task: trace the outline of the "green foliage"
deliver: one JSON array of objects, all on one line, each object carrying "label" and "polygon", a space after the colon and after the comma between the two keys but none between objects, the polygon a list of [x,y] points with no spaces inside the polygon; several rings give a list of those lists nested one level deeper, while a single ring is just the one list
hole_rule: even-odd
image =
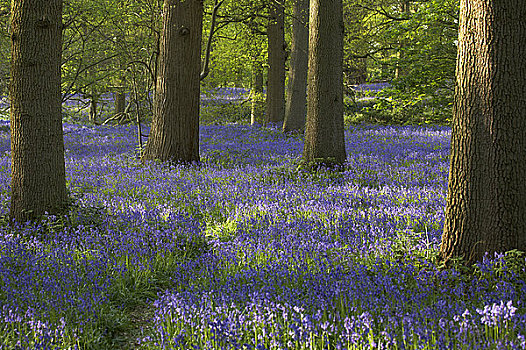
[{"label": "green foliage", "polygon": [[[153,89],[155,65],[162,1],[158,0],[120,1],[113,0],[109,1],[96,0],[88,2],[81,0],[69,0],[65,2],[63,15],[66,25],[64,33],[62,76],[62,89],[65,101],[73,97],[93,100],[99,102],[99,111],[101,98],[118,90],[128,94],[128,100],[138,99],[141,104],[148,106],[151,102],[150,93]],[[87,103],[78,114],[77,118],[86,118],[88,107]]]},{"label": "green foliage", "polygon": [[226,221],[218,223],[211,223],[207,225],[207,229],[205,230],[204,235],[209,239],[216,239],[222,242],[230,241],[234,238],[236,233],[238,224],[235,220],[227,219]]},{"label": "green foliage", "polygon": [[[253,61],[257,61],[261,64],[266,61],[267,49],[267,41],[265,33],[268,13],[268,2],[261,0],[242,0],[240,1],[227,1],[222,4],[218,12],[216,32],[213,38],[210,62],[210,75],[202,82],[204,89],[220,87],[250,87]],[[210,26],[210,16],[205,16],[203,30],[203,38],[207,38]],[[205,2],[205,13],[210,13],[214,2]],[[203,39],[203,51],[207,40]]]},{"label": "green foliage", "polygon": [[237,102],[239,101],[229,102],[224,102],[218,101],[217,103],[213,103],[200,108],[200,124],[219,124],[235,123],[246,124],[250,123],[250,105],[247,101]]},{"label": "green foliage", "polygon": [[381,124],[382,120],[378,118],[378,113],[373,113],[374,108],[377,100],[373,98],[369,99],[364,99],[358,100],[345,96],[344,99],[344,121],[345,127],[349,127],[350,125],[365,124]]},{"label": "green foliage", "polygon": [[[11,3],[9,0],[0,0],[0,96],[8,94],[9,70],[10,68],[8,59],[6,58],[10,57],[9,36],[8,30],[9,22],[10,9]],[[0,109],[0,118],[2,113]]]},{"label": "green foliage", "polygon": [[345,1],[346,17],[346,60],[348,84],[356,84],[364,82],[356,74],[366,74],[368,81],[391,81],[391,87],[383,91],[377,96],[374,106],[361,109],[348,118],[348,122],[364,122],[410,124],[446,124],[450,122],[453,98],[459,2],[455,0],[408,1],[405,8],[399,0],[349,0]]},{"label": "green foliage", "polygon": [[[345,44],[345,77],[347,85],[365,82],[390,81],[392,86],[371,100],[347,104],[346,123],[446,124],[450,121],[453,93],[458,17],[458,0],[409,1],[409,8],[403,9],[400,0],[344,0],[344,12],[346,29]],[[66,0],[64,10],[63,92],[65,100],[72,97],[98,101],[98,122],[112,116],[112,106],[105,105],[102,98],[122,87],[127,94],[128,102],[136,98],[141,106],[141,119],[151,118],[152,95],[162,7],[162,0],[117,1],[96,0],[88,2],[81,0]],[[209,76],[203,82],[203,88],[236,86],[250,87],[255,61],[260,66],[265,64],[267,52],[265,31],[268,12],[268,1],[224,1],[219,10],[216,30],[213,38]],[[0,0],[0,54],[0,95],[6,95],[9,70],[9,50],[8,25],[10,1]],[[225,115],[228,122],[239,122],[248,118],[248,106],[223,105],[203,110],[202,117],[203,123],[216,123],[216,115]],[[74,122],[85,121],[90,107],[86,104],[77,110],[66,112],[67,121]],[[213,2],[206,2],[203,30],[203,51],[210,26],[210,18]],[[291,2],[286,2],[287,24],[291,19]],[[286,37],[290,37],[290,31],[286,31]]]},{"label": "green foliage", "polygon": [[[403,93],[395,88],[391,89],[387,88],[379,93],[378,97],[367,100],[357,102],[346,109],[346,113],[344,117],[345,125],[347,126],[355,124],[385,124],[408,125],[423,125],[427,124],[444,125],[449,124],[452,116],[452,101],[453,96],[436,98],[423,94],[412,99],[412,92],[407,93]],[[394,94],[398,94],[395,99]]]}]

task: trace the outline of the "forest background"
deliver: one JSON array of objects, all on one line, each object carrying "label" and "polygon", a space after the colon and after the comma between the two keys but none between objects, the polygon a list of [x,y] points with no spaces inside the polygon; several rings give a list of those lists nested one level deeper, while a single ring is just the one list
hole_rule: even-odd
[{"label": "forest background", "polygon": [[[345,37],[344,42],[344,80],[346,88],[345,110],[346,122],[398,123],[408,124],[449,123],[453,99],[457,33],[458,29],[458,0],[411,1],[407,0],[344,0]],[[102,122],[113,115],[125,112],[127,97],[130,113],[136,108],[133,99],[138,100],[143,119],[151,119],[152,95],[161,26],[162,0],[141,0],[133,1],[71,0],[64,3],[64,15],[62,79],[63,103],[76,107],[65,110],[68,120]],[[269,12],[267,1],[256,0],[230,1],[220,2],[210,47],[209,75],[202,81],[202,93],[217,88],[240,88],[241,99],[249,97],[247,93],[257,83],[257,74],[263,74],[263,81],[267,81],[268,56],[266,28]],[[0,95],[7,96],[10,55],[9,51],[8,28],[10,1],[0,0]],[[290,58],[293,13],[291,2],[285,2],[285,56]],[[228,119],[249,119],[249,103],[221,105],[221,109],[232,109],[234,113],[220,113]],[[206,52],[213,8],[219,2],[206,1],[203,29],[203,58]],[[5,102],[2,114],[7,117]],[[111,96],[116,105],[109,106]],[[206,123],[207,115],[200,117]],[[287,59],[287,71],[291,62]]]}]

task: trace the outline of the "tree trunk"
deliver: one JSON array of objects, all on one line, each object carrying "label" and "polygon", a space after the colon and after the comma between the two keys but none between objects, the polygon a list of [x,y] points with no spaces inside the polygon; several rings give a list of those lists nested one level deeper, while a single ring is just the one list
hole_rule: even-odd
[{"label": "tree trunk", "polygon": [[282,122],[284,118],[285,98],[285,62],[286,58],[285,51],[284,26],[284,7],[281,0],[277,0],[270,4],[270,12],[267,30],[268,40],[268,60],[269,68],[268,73],[267,100],[266,121],[270,123],[277,124]]},{"label": "tree trunk", "polygon": [[462,0],[461,4],[455,104],[451,146],[450,170],[444,229],[440,254],[443,261],[458,257],[465,259],[468,263],[482,258],[486,252],[503,252],[515,249],[526,251],[526,62],[526,2],[519,0],[488,1],[484,0]]},{"label": "tree trunk", "polygon": [[199,162],[199,110],[200,88],[200,62],[203,8],[203,0],[164,0],[163,27],[158,65],[158,73],[156,85],[152,126],[142,161],[157,159],[161,161],[169,161],[179,163]]},{"label": "tree trunk", "polygon": [[283,127],[283,132],[303,131],[305,127],[306,109],[306,93],[307,81],[308,59],[308,27],[309,5],[309,0],[295,0],[293,6],[293,18],[292,41],[291,57],[288,83],[287,88],[287,96],[285,110],[285,117]]},{"label": "tree trunk", "polygon": [[11,81],[10,88],[11,148],[12,166],[11,199],[10,218],[18,222],[36,219],[45,213],[58,214],[64,210],[67,197],[66,192],[64,150],[61,105],[61,74],[60,70],[62,46],[62,0],[13,0],[11,31]]},{"label": "tree trunk", "polygon": [[303,159],[307,164],[320,163],[328,165],[341,164],[346,160],[344,137],[343,108],[343,39],[344,28],[342,13],[342,0],[312,0],[310,10],[309,35],[309,61],[307,99],[307,117],[303,155]]},{"label": "tree trunk", "polygon": [[[398,42],[398,49],[396,53],[395,79],[401,78],[405,73],[406,69],[404,69],[403,56],[403,51],[406,44],[404,38]],[[400,6],[401,16],[408,16],[410,12],[410,0],[401,0]]]},{"label": "tree trunk", "polygon": [[263,124],[264,120],[264,105],[263,82],[263,68],[260,62],[254,59],[253,68],[253,78],[251,96],[251,125]]},{"label": "tree trunk", "polygon": [[90,102],[89,121],[92,123],[96,123],[97,119],[97,98],[95,95],[91,95],[90,98]]},{"label": "tree trunk", "polygon": [[123,114],[125,110],[126,100],[126,96],[124,92],[124,87],[118,87],[116,92],[114,94],[115,103],[114,108],[114,115],[118,115]]},{"label": "tree trunk", "polygon": [[356,83],[357,84],[365,84],[367,81],[367,76],[368,78],[367,71],[367,58],[362,58],[357,62]]}]

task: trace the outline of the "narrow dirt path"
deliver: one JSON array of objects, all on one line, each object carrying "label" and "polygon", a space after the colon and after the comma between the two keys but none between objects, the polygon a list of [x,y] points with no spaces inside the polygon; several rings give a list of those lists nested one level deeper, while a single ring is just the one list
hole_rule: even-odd
[{"label": "narrow dirt path", "polygon": [[117,334],[114,338],[115,350],[132,350],[139,349],[139,340],[144,337],[149,333],[153,326],[154,308],[150,303],[149,305],[144,305],[128,312],[127,314],[129,318],[129,327]]}]

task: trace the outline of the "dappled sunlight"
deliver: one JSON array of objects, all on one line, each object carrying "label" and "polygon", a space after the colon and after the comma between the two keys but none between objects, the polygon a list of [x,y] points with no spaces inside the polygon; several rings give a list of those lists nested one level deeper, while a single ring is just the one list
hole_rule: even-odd
[{"label": "dappled sunlight", "polygon": [[[77,342],[105,348],[126,321],[127,311],[148,304],[151,326],[136,335],[139,349],[332,349],[391,348],[521,348],[524,344],[525,296],[524,257],[501,256],[484,260],[470,276],[459,271],[438,269],[434,262],[443,226],[450,129],[437,127],[354,127],[346,130],[347,163],[338,172],[323,168],[309,174],[297,167],[303,144],[302,137],[288,137],[276,130],[239,125],[201,126],[201,164],[184,167],[151,162],[141,165],[136,156],[136,135],[133,127],[92,127],[65,124],[67,183],[75,203],[67,217],[49,217],[38,224],[11,229],[4,223],[0,232],[0,331],[7,347],[19,343],[24,348],[43,346],[65,350]],[[0,160],[0,211],[4,217],[8,214],[9,184],[9,133],[0,133],[0,148],[5,150]]]}]

